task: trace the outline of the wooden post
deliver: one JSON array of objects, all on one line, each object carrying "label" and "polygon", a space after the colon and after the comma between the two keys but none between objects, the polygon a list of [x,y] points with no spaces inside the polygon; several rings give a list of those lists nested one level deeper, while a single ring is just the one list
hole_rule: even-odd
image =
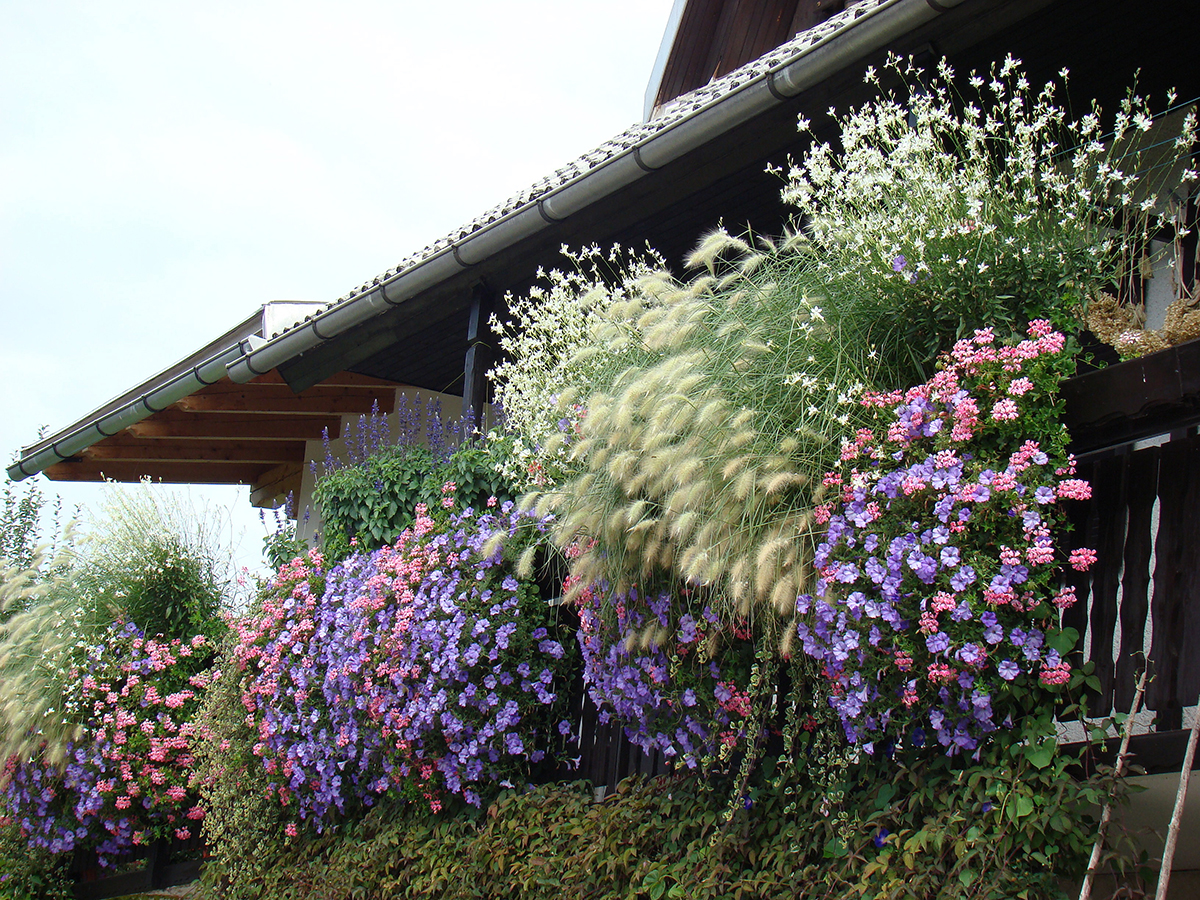
[{"label": "wooden post", "polygon": [[1178,838],[1186,796],[1200,732],[1200,710],[1199,708],[1190,730],[1189,739],[1182,767],[1178,789],[1162,858],[1155,900],[1166,900],[1176,846]]},{"label": "wooden post", "polygon": [[488,320],[493,308],[493,292],[481,281],[472,290],[467,339],[468,347],[465,360],[463,402],[463,416],[470,416],[477,428],[483,428],[483,416],[487,401],[488,389],[486,374],[493,362],[493,350]]},{"label": "wooden post", "polygon": [[[1089,900],[1094,879],[1104,844],[1108,827],[1112,814],[1112,800],[1110,796],[1104,803],[1096,841],[1093,848],[1079,896],[1079,900]],[[1124,774],[1134,719],[1140,709],[1146,686],[1147,673],[1144,668],[1138,682],[1133,702],[1122,729],[1122,737],[1116,761],[1116,776],[1120,778]]]}]

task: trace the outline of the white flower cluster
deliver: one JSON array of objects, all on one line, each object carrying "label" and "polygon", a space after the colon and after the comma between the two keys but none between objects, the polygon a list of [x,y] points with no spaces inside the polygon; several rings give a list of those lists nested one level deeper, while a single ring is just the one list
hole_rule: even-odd
[{"label": "white flower cluster", "polygon": [[[1070,285],[1085,299],[1096,285],[1119,279],[1135,247],[1170,214],[1167,191],[1194,173],[1182,169],[1196,138],[1195,111],[1180,116],[1174,141],[1147,134],[1155,124],[1145,100],[1129,93],[1115,116],[1111,133],[1103,134],[1098,107],[1074,121],[1056,99],[1059,89],[1053,81],[1034,93],[1017,60],[1008,57],[987,79],[972,74],[966,97],[954,88],[954,71],[943,61],[935,76],[892,56],[886,72],[905,87],[902,97],[890,92],[844,116],[830,110],[841,131],[841,151],[819,142],[791,167],[783,197],[802,211],[806,234],[817,246],[818,265],[848,289],[913,299],[927,308],[941,304],[949,320],[981,296],[1054,303]],[[868,69],[867,81],[879,85],[879,75]],[[989,320],[996,310],[979,309]]]},{"label": "white flower cluster", "polygon": [[533,287],[526,296],[507,295],[508,317],[503,320],[493,315],[490,325],[506,358],[488,374],[494,385],[496,401],[503,411],[504,431],[491,433],[492,443],[508,442],[507,453],[501,453],[500,474],[520,488],[541,487],[558,482],[569,451],[569,442],[555,436],[574,434],[585,409],[577,406],[560,410],[559,396],[567,385],[588,385],[590,364],[575,359],[581,349],[596,346],[593,330],[608,321],[606,314],[613,303],[625,299],[631,282],[665,266],[664,261],[649,249],[640,253],[616,246],[605,252],[594,246],[574,253],[564,246],[562,251],[574,268],[537,273],[543,284]]}]

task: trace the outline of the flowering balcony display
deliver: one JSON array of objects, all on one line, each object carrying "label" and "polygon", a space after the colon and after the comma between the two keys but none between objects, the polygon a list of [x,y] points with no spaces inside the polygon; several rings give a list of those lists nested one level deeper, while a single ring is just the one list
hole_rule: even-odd
[{"label": "flowering balcony display", "polygon": [[[875,427],[862,429],[842,447],[842,465],[823,479],[837,497],[819,506],[816,519],[827,528],[813,560],[819,574],[813,593],[801,596],[799,632],[805,652],[821,661],[847,738],[870,752],[902,742],[915,748],[934,740],[952,754],[974,750],[982,739],[1039,700],[1040,688],[1058,688],[1073,679],[1066,656],[1078,636],[1060,627],[1059,612],[1075,602],[1074,589],[1062,586],[1055,534],[1064,520],[1060,501],[1090,498],[1089,484],[1075,477],[1074,459],[1066,453],[1067,434],[1058,417],[1057,384],[1073,360],[1064,350],[1064,337],[1044,321],[1034,321],[1026,341],[998,343],[989,328],[957,343],[931,381],[903,392],[865,394],[862,403],[875,411]],[[1067,563],[1083,571],[1095,561],[1094,551],[1075,549]]]}]

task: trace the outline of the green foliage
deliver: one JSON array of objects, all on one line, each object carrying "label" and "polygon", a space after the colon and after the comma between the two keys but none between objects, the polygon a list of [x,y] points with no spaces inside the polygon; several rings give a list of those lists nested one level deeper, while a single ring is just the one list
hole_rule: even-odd
[{"label": "green foliage", "polygon": [[251,888],[274,865],[281,865],[292,842],[285,833],[286,811],[272,798],[262,761],[253,752],[259,738],[255,730],[247,725],[239,676],[230,654],[237,636],[230,633],[219,654],[219,671],[205,694],[197,720],[196,763],[194,785],[201,795],[207,813],[201,827],[210,856],[205,865],[205,878],[210,881],[227,885],[227,891],[220,896],[233,900],[255,895]]},{"label": "green foliage", "polygon": [[503,795],[484,813],[434,817],[383,806],[361,820],[299,844],[274,859],[250,884],[224,884],[208,873],[202,898],[337,900],[344,898],[564,898],[736,898],[794,896],[828,898],[940,898],[944,900],[1063,897],[1057,878],[1080,876],[1091,846],[1094,809],[1110,786],[1104,777],[1075,781],[1070,758],[1030,759],[1036,755],[1007,746],[964,768],[943,757],[910,766],[869,760],[849,765],[837,784],[816,783],[800,774],[811,759],[802,757],[751,783],[734,811],[728,810],[729,784],[679,776],[625,780],[607,800],[597,804],[585,783],[550,785]]},{"label": "green foliage", "polygon": [[217,639],[225,627],[218,614],[225,604],[230,554],[218,543],[214,517],[209,510],[197,512],[176,495],[160,493],[159,487],[145,483],[131,490],[111,490],[101,514],[77,545],[68,526],[52,560],[36,555],[29,570],[7,569],[0,576],[0,742],[4,757],[14,753],[26,757],[36,753],[56,762],[79,728],[79,718],[69,714],[68,705],[74,689],[69,673],[101,639],[110,623],[132,621],[147,634],[186,639],[198,633]]},{"label": "green foliage", "polygon": [[[1062,97],[1068,73],[1040,88],[1031,87],[1018,61],[1010,57],[962,85],[944,59],[934,73],[892,55],[880,75],[868,69],[866,80],[880,91],[877,99],[835,117],[840,147],[816,142],[790,168],[783,198],[798,208],[829,294],[854,311],[849,324],[902,371],[899,387],[928,378],[935,358],[955,340],[986,324],[1003,336],[1035,318],[1048,318],[1060,328],[1103,289],[1123,293],[1140,272],[1149,237],[1170,220],[1196,173],[1185,165],[1196,140],[1194,111],[1172,127],[1155,128],[1149,103],[1131,91],[1112,116],[1113,132],[1102,133],[1105,117],[1096,105],[1076,119]],[[899,91],[884,90],[884,84],[899,84]]]},{"label": "green foliage", "polygon": [[583,550],[571,563],[578,589],[604,581],[618,594],[656,579],[712,590],[715,607],[727,623],[743,616],[769,621],[772,606],[788,616],[809,577],[813,531],[812,510],[822,494],[821,476],[837,457],[842,437],[852,431],[862,413],[855,397],[871,383],[871,349],[844,339],[840,313],[817,292],[813,263],[796,240],[760,251],[720,230],[706,237],[691,259],[699,274],[684,284],[659,271],[623,285],[623,298],[610,304],[592,345],[576,354],[575,371],[588,371],[587,380],[562,387],[559,410],[576,424],[547,443],[547,453],[566,442],[570,451],[562,483],[545,491],[543,503],[560,517],[556,537],[564,547],[574,542]]},{"label": "green foliage", "polygon": [[[282,508],[275,509],[272,513],[272,529],[263,539],[263,557],[272,571],[276,571],[297,556],[303,555],[308,549],[308,544],[297,536],[296,523],[289,518],[286,510],[291,507],[293,495],[289,494],[288,499]],[[267,525],[267,516],[260,510],[260,518]]]},{"label": "green foliage", "polygon": [[7,900],[69,900],[74,896],[64,861],[53,859],[50,854],[43,851],[32,852],[13,824],[6,824],[0,818],[0,896]]},{"label": "green foliage", "polygon": [[373,550],[391,541],[414,521],[414,509],[420,502],[432,506],[441,500],[443,483],[455,482],[460,505],[481,509],[490,496],[508,500],[510,492],[484,448],[467,443],[444,459],[437,458],[426,447],[403,445],[388,446],[376,451],[360,462],[331,470],[318,479],[312,495],[321,511],[324,528],[321,547],[326,560],[332,565],[349,555],[352,550]]},{"label": "green foliage", "polygon": [[551,270],[525,295],[506,295],[507,317],[492,316],[490,323],[506,358],[487,374],[495,387],[495,404],[503,411],[504,430],[488,434],[498,469],[518,490],[557,484],[563,477],[569,449],[560,439],[574,417],[558,411],[560,394],[568,387],[588,384],[596,369],[592,361],[576,357],[579,352],[595,345],[592,330],[604,324],[611,304],[623,301],[639,278],[666,268],[665,260],[649,248],[639,253],[616,245],[605,253],[595,246],[575,252],[564,250],[568,265]]},{"label": "green foliage", "polygon": [[350,539],[357,539],[365,549],[374,549],[388,542],[412,523],[415,505],[426,498],[425,481],[433,466],[433,458],[427,449],[420,447],[395,446],[382,449],[358,464],[342,467],[319,477],[312,495],[321,512],[323,527],[322,551],[331,564],[350,554]]},{"label": "green foliage", "polygon": [[[47,509],[48,501],[35,480],[30,480],[21,487],[10,481],[5,483],[3,493],[3,504],[0,510],[0,565],[6,564],[21,570],[33,569],[39,545],[43,540],[43,516]],[[48,536],[52,547],[60,540],[60,524],[61,500],[57,498],[49,505],[53,520],[52,533]]]},{"label": "green foliage", "polygon": [[232,555],[223,544],[218,530],[223,524],[216,509],[195,509],[184,496],[164,492],[161,487],[144,482],[130,489],[110,490],[82,548],[80,562],[71,580],[81,605],[104,623],[120,620],[132,621],[148,636],[185,639],[200,633],[217,640],[224,628],[219,615],[226,604],[231,582],[229,568]]}]

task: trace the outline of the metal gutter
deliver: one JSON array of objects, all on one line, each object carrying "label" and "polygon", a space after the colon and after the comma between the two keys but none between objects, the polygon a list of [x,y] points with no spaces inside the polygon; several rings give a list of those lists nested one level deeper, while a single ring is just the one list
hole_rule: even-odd
[{"label": "metal gutter", "polygon": [[86,448],[166,408],[206,386],[215,383],[226,376],[227,366],[244,355],[243,344],[249,345],[251,338],[247,338],[142,394],[135,399],[41,446],[37,445],[6,470],[11,481],[19,481],[41,472],[50,466],[73,457]]},{"label": "metal gutter", "polygon": [[42,472],[47,467],[74,457],[84,449],[142,420],[200,389],[226,376],[228,365],[262,343],[267,313],[265,306],[209,344],[90,413],[72,425],[23,449],[15,462],[7,468],[7,477],[13,481],[19,481]]},{"label": "metal gutter", "polygon": [[477,264],[610,195],[768,109],[800,93],[966,0],[893,0],[850,20],[819,43],[799,49],[796,56],[753,78],[575,178],[489,224],[460,241],[388,279],[370,291],[336,305],[263,344],[249,349],[229,366],[229,378],[242,384],[255,378]]}]

